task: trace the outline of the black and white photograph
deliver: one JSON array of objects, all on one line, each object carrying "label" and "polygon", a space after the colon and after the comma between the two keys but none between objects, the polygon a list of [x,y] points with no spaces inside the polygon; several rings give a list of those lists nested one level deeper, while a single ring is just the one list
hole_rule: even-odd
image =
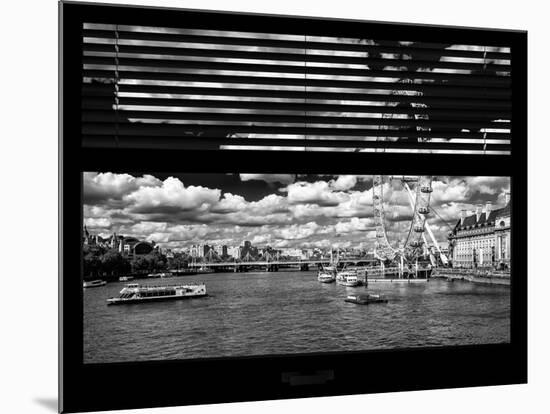
[{"label": "black and white photograph", "polygon": [[428,0],[390,2],[253,0],[28,0],[8,3],[3,14],[4,102],[2,166],[2,412],[40,414],[89,412],[223,414],[335,413],[470,414],[488,410],[499,414],[547,412],[550,365],[548,247],[548,121],[550,24],[544,3],[464,0],[453,4]]},{"label": "black and white photograph", "polygon": [[510,181],[509,177],[215,173],[119,173],[107,172],[83,172],[83,267],[84,363],[98,363],[276,355],[505,343],[510,342],[510,308],[511,230]]}]

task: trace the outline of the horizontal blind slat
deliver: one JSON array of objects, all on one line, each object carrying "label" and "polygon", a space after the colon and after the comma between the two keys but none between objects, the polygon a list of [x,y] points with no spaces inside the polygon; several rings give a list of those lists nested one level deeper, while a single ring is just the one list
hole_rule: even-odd
[{"label": "horizontal blind slat", "polygon": [[[388,83],[389,79],[393,79],[392,83],[397,84],[396,80],[410,78],[414,78],[418,85],[421,83],[454,86],[462,85],[465,86],[480,86],[484,88],[495,88],[510,89],[511,83],[510,77],[500,76],[487,76],[477,75],[473,76],[456,74],[401,71],[390,70],[384,71],[342,68],[308,67],[299,72],[292,72],[310,75],[347,76],[374,78],[384,78],[383,82]],[[119,77],[123,79],[148,80],[155,81],[180,81],[182,73],[165,71],[129,70],[123,69],[119,67]],[[93,69],[85,68],[82,75],[87,78],[114,78],[116,72],[112,68],[115,64],[114,59],[112,64],[100,69]]]},{"label": "horizontal blind slat", "polygon": [[[263,102],[250,101],[193,99],[158,98],[140,97],[120,97],[119,101],[121,106],[179,107],[183,109],[188,108],[212,108],[213,110],[236,109],[266,110],[275,111],[324,112],[333,112],[352,113],[414,115],[433,117],[448,120],[457,120],[466,122],[476,119],[497,119],[501,118],[506,120],[510,118],[510,112],[505,110],[482,110],[478,107],[463,107],[459,109],[451,107],[440,106],[436,108],[415,108],[365,105],[313,103]],[[89,93],[83,100],[83,108],[88,110],[112,108],[113,102],[112,95],[105,92],[98,92],[97,95]]]},{"label": "horizontal blind slat", "polygon": [[[119,66],[158,67],[177,69],[189,69],[232,70],[262,72],[303,73],[304,66],[273,64],[232,63],[208,61],[184,61],[164,59],[128,58],[122,57],[119,60]],[[477,71],[482,69],[491,71],[510,71],[511,65],[496,65],[494,64],[450,62],[444,61],[430,62],[399,60],[368,59],[368,65],[378,66],[382,65],[398,67],[405,66],[410,70],[416,70],[428,67],[434,67],[440,69],[447,69]],[[83,56],[83,63],[91,65],[111,65],[115,62],[112,57]]]},{"label": "horizontal blind slat", "polygon": [[[270,146],[287,147],[304,147],[308,148],[323,147],[366,149],[415,149],[420,150],[426,148],[425,143],[411,143],[406,146],[399,142],[364,142],[341,140],[336,140],[317,142],[308,139],[292,140],[264,138],[233,138],[229,140],[217,137],[189,137],[184,140],[176,140],[169,137],[147,136],[129,136],[117,137],[118,143],[113,136],[103,136],[102,146],[138,148],[148,148],[151,142],[155,142],[155,145],[188,149],[209,149],[220,146],[259,146],[266,147]],[[480,150],[478,145],[447,143],[433,144],[428,147],[430,151],[453,150],[467,150],[471,151]],[[92,147],[97,146],[97,137],[84,134],[83,139]],[[502,151],[507,149],[500,146],[488,144],[485,151]]]},{"label": "horizontal blind slat", "polygon": [[[260,122],[305,124],[335,124],[358,125],[368,125],[375,126],[386,125],[406,127],[420,127],[431,128],[431,131],[441,131],[467,128],[506,128],[510,124],[490,122],[482,122],[471,120],[450,121],[414,119],[370,118],[356,117],[318,116],[307,114],[297,112],[293,115],[240,114],[230,113],[207,113],[183,111],[179,112],[147,111],[139,111],[125,110],[124,114],[128,118],[159,120],[166,122],[181,120],[201,120],[247,122]],[[110,123],[117,121],[117,115],[112,111],[87,111],[81,119],[85,122]]]},{"label": "horizontal blind slat", "polygon": [[[190,125],[186,126],[167,124],[156,125],[145,123],[128,123],[119,123],[118,130],[119,135],[146,135],[169,136],[184,136],[188,134],[203,134],[212,133],[228,135],[242,133],[266,134],[313,135],[336,136],[361,136],[384,137],[396,137],[416,139],[420,137],[425,138],[433,137],[442,138],[495,139],[509,139],[509,134],[501,133],[427,131],[420,132],[395,129],[357,129],[325,128],[285,126],[267,127],[252,125]],[[94,123],[82,122],[83,133],[100,135],[113,134],[110,126],[100,123]]]}]

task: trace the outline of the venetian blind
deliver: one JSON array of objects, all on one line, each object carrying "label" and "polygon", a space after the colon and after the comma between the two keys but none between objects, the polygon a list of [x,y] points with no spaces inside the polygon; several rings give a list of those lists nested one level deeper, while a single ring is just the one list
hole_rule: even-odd
[{"label": "venetian blind", "polygon": [[85,23],[83,27],[82,144],[86,147],[159,148],[229,150],[233,149],[272,150],[510,154],[511,129],[511,55],[509,47],[417,42],[406,39],[393,40],[265,33]]}]

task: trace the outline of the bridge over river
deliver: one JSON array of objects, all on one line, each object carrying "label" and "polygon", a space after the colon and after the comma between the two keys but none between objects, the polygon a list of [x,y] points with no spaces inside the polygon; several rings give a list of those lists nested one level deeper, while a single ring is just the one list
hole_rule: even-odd
[{"label": "bridge over river", "polygon": [[[260,260],[262,259],[243,261],[212,261],[192,262],[187,265],[191,268],[201,268],[224,269],[238,271],[254,267],[261,268],[271,271],[276,271],[280,268],[289,267],[298,267],[302,270],[309,270],[310,266],[319,268],[330,264],[330,258],[325,259],[290,259]],[[345,258],[338,261],[339,264],[370,265],[379,261],[375,259],[361,258]]]},{"label": "bridge over river", "polygon": [[[330,264],[330,259],[292,259],[288,260],[261,260],[239,261],[199,262],[193,262],[188,265],[190,269],[204,269],[223,272],[244,272],[254,269],[264,270],[270,272],[275,272],[282,268],[290,268],[294,267],[298,268],[302,271],[309,271],[311,266],[319,269]],[[358,258],[339,259],[338,265],[351,265],[356,268],[359,279],[374,277],[382,278],[390,276],[401,278],[409,274],[416,278],[420,275],[424,276],[431,271],[431,266],[422,266],[414,265],[410,268],[402,265],[385,266],[376,259]]]}]

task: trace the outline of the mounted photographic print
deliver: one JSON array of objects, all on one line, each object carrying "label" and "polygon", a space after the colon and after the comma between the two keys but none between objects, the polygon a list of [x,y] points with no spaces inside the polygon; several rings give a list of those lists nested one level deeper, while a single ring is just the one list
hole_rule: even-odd
[{"label": "mounted photographic print", "polygon": [[526,32],[320,18],[60,2],[60,276],[59,281],[60,411],[73,412],[522,383],[527,381],[527,105]]}]

